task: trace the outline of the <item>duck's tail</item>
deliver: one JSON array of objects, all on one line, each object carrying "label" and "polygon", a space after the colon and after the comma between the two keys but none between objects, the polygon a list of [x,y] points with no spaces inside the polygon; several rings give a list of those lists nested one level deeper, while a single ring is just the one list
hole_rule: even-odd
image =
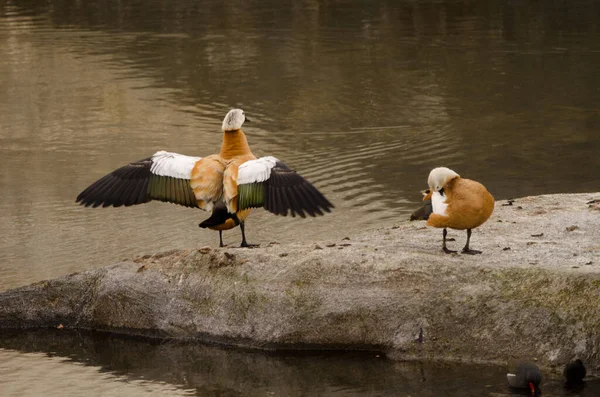
[{"label": "duck's tail", "polygon": [[198,225],[202,228],[209,228],[218,226],[223,224],[229,219],[233,219],[234,214],[229,213],[225,204],[221,202],[215,205],[212,212],[211,216]]}]

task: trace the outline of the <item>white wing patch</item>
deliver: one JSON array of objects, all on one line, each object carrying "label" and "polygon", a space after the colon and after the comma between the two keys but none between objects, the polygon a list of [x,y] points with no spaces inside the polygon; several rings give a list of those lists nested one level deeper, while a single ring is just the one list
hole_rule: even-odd
[{"label": "white wing patch", "polygon": [[150,170],[153,174],[160,176],[167,176],[182,179],[191,179],[191,172],[196,162],[202,158],[200,157],[193,157],[165,151],[157,151],[152,157],[153,163]]},{"label": "white wing patch", "polygon": [[446,201],[446,197],[442,195],[439,191],[434,191],[432,194],[431,199],[433,212],[438,215],[447,216],[446,210],[448,205],[445,201]]},{"label": "white wing patch", "polygon": [[246,184],[250,183],[263,182],[269,179],[273,168],[279,160],[277,158],[270,156],[266,156],[255,160],[251,160],[247,161],[240,166],[238,170],[238,176],[237,181],[238,185]]}]

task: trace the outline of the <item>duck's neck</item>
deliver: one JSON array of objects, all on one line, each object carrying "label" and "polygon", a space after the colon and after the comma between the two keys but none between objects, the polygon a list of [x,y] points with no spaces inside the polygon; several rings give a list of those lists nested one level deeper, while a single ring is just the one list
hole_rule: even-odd
[{"label": "duck's neck", "polygon": [[220,155],[223,159],[228,160],[241,155],[252,154],[250,149],[245,135],[241,129],[237,130],[229,131],[224,132],[222,145]]}]

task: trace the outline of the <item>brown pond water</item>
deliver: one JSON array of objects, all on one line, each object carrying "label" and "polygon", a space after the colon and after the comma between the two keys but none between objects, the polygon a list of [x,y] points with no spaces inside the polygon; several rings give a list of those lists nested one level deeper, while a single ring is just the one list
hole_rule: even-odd
[{"label": "brown pond water", "polygon": [[[343,353],[339,352],[305,353],[266,353],[179,342],[163,342],[114,336],[108,334],[49,329],[51,330],[0,332],[0,390],[2,396],[126,396],[159,395],[216,397],[243,396],[283,396],[382,397],[386,396],[439,397],[504,397],[526,395],[508,388],[505,378],[505,369],[498,366],[409,362],[393,362],[375,353]],[[595,397],[600,395],[600,380],[588,381],[576,390],[565,389],[561,379],[555,375],[545,374],[542,396],[576,396]]]},{"label": "brown pond water", "polygon": [[[336,206],[334,214],[318,219],[289,219],[255,211],[246,223],[250,243],[336,240],[368,229],[400,223],[418,205],[430,169],[443,164],[465,176],[482,181],[498,199],[547,193],[600,191],[600,5],[593,1],[335,1],[202,1],[190,0],[76,1],[0,0],[0,290],[99,266],[139,254],[217,244],[218,234],[196,227],[207,214],[158,202],[132,208],[91,210],[74,204],[77,194],[97,178],[130,161],[146,157],[160,149],[201,156],[217,152],[221,141],[220,123],[231,107],[242,107],[253,121],[244,127],[255,155],[276,155],[314,183]],[[95,377],[85,394],[106,390],[107,394],[142,393],[148,385],[128,380],[128,371],[109,366],[110,376],[90,370],[80,378],[63,359],[37,359],[39,353],[23,354],[0,351],[1,372],[19,378],[34,363],[50,373],[49,378],[76,384],[86,376]],[[189,392],[168,379],[152,390],[167,393]],[[304,391],[305,395],[363,395],[357,391]],[[25,376],[16,395],[37,395]],[[226,243],[238,245],[241,237],[238,230],[224,233]],[[418,391],[397,395],[466,395]],[[229,395],[227,391],[212,394],[191,386],[200,395]],[[316,358],[305,361],[306,365],[324,365]],[[473,374],[460,372],[468,384]],[[358,365],[340,370],[362,371]],[[274,396],[289,392],[275,389]]]}]

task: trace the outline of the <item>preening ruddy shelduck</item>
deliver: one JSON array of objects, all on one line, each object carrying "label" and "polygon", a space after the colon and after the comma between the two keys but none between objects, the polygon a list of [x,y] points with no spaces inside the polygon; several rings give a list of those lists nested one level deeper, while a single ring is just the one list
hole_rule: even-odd
[{"label": "preening ruddy shelduck", "polygon": [[211,217],[200,223],[200,227],[219,231],[220,247],[224,246],[221,231],[231,229],[239,225],[242,233],[242,247],[249,247],[245,237],[245,221],[251,209],[261,207],[277,215],[317,216],[329,212],[333,206],[313,185],[276,158],[271,156],[257,158],[252,154],[245,135],[241,128],[244,122],[249,122],[242,109],[231,109],[222,122],[223,140],[220,153],[201,158],[163,151],[158,151],[150,157],[126,165],[99,179],[78,195],[76,201],[83,205],[92,207],[129,206],[156,200],[212,211]]},{"label": "preening ruddy shelduck", "polygon": [[468,248],[472,230],[485,222],[493,212],[494,206],[494,198],[481,183],[471,180],[462,178],[455,172],[445,167],[438,167],[431,171],[428,178],[430,192],[424,196],[423,200],[431,199],[432,211],[428,218],[427,225],[436,227],[443,228],[443,252],[448,253],[455,253],[446,247],[447,228],[462,230],[467,230],[467,241],[462,251],[466,254],[478,254],[482,252]]}]

